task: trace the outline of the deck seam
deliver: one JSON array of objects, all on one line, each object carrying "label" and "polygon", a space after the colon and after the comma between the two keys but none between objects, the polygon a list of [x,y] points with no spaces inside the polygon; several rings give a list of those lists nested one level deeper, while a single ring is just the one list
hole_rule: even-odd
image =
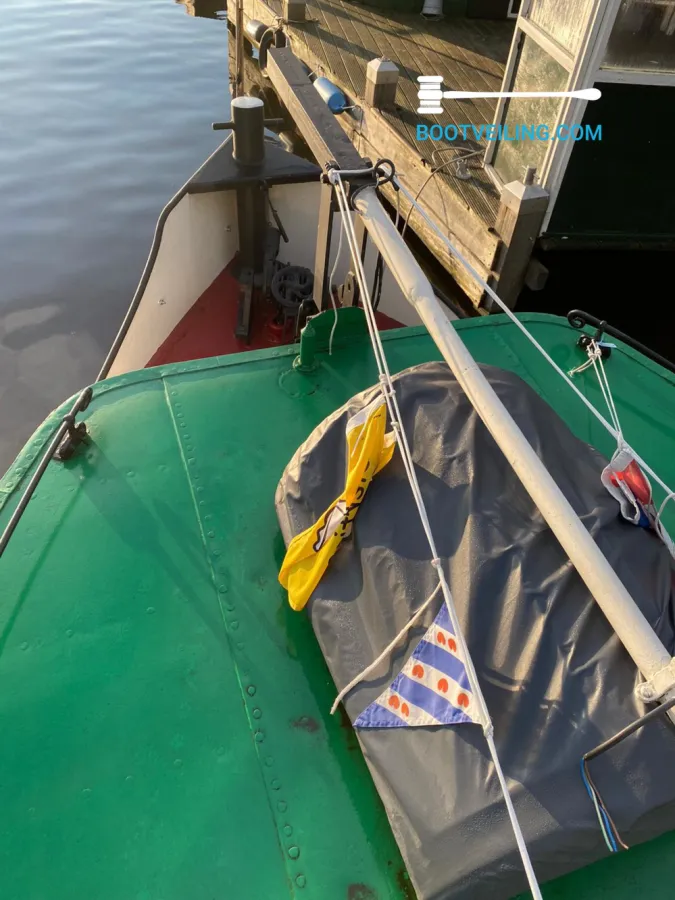
[{"label": "deck seam", "polygon": [[[227,588],[217,574],[213,555],[210,546],[209,533],[215,536],[214,525],[208,532],[199,507],[206,505],[206,500],[197,500],[196,491],[204,491],[204,485],[195,486],[191,470],[190,461],[196,462],[196,450],[193,457],[187,457],[183,443],[189,438],[189,434],[181,434],[177,417],[172,400],[167,377],[162,374],[161,378],[166,405],[172,422],[179,454],[194,507],[196,519],[213,588],[224,628],[232,665],[240,692],[245,715],[252,741],[261,781],[263,785],[284,871],[289,882],[296,873],[290,870],[287,856],[282,839],[281,825],[275,812],[274,802],[270,788],[270,782],[274,776],[274,771],[266,768],[259,749],[260,745],[258,738],[260,731],[250,709],[251,697],[255,695],[255,688],[251,691],[252,685],[244,682],[249,680],[244,677],[238,661],[238,651],[232,635],[233,622],[228,621],[223,598]],[[285,822],[289,821],[288,816],[284,816]]]}]

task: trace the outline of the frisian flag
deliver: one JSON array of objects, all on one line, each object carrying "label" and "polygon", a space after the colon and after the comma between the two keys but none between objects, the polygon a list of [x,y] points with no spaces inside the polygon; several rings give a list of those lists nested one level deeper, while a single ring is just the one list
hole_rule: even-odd
[{"label": "frisian flag", "polygon": [[447,608],[444,602],[439,612],[400,672],[385,691],[360,714],[353,724],[357,728],[376,728],[451,725],[463,723],[487,725],[480,705],[475,698]]}]

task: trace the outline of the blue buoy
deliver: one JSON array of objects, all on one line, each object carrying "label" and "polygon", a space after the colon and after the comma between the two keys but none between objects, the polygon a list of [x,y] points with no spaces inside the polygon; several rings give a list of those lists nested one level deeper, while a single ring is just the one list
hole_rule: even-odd
[{"label": "blue buoy", "polygon": [[339,88],[326,78],[322,76],[316,78],[313,83],[322,98],[329,108],[334,114],[342,112],[348,104],[345,96]]}]

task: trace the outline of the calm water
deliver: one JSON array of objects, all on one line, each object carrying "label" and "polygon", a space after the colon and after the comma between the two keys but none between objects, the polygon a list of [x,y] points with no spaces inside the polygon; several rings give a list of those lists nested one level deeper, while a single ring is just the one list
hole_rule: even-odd
[{"label": "calm water", "polygon": [[2,0],[0,7],[0,472],[4,470],[33,429],[54,406],[94,378],[139,278],[159,210],[220,141],[209,128],[212,121],[229,118],[226,22],[206,17],[221,4],[211,0],[41,0]]}]

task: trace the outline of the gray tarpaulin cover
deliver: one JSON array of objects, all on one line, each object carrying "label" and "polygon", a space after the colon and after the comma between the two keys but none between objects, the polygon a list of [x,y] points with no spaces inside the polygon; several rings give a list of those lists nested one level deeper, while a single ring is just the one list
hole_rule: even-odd
[{"label": "gray tarpaulin cover", "polygon": [[[406,371],[394,381],[430,521],[495,729],[496,742],[538,878],[543,882],[607,855],[595,813],[580,776],[581,755],[645,712],[634,696],[637,671],[551,532],[445,364],[431,363]],[[514,839],[479,725],[462,724],[449,727],[358,729],[358,737],[420,900],[443,898],[508,898],[527,888]],[[428,547],[398,453],[373,481],[355,520],[352,536],[341,544],[309,604],[311,620],[337,688],[341,688],[377,657],[436,586]],[[654,535],[621,520],[618,505],[600,483],[605,458],[574,436],[554,411],[516,375],[486,366],[485,374],[668,649],[674,646],[671,557]],[[590,764],[592,775],[626,843],[638,843],[675,826],[675,738],[670,725],[658,720]],[[285,542],[311,525],[343,490],[345,473],[345,424],[348,417],[374,397],[375,388],[356,396],[319,426],[291,460],[278,487],[276,505]],[[397,674],[440,608],[440,596],[374,677],[353,690],[344,703],[352,723]]]}]

